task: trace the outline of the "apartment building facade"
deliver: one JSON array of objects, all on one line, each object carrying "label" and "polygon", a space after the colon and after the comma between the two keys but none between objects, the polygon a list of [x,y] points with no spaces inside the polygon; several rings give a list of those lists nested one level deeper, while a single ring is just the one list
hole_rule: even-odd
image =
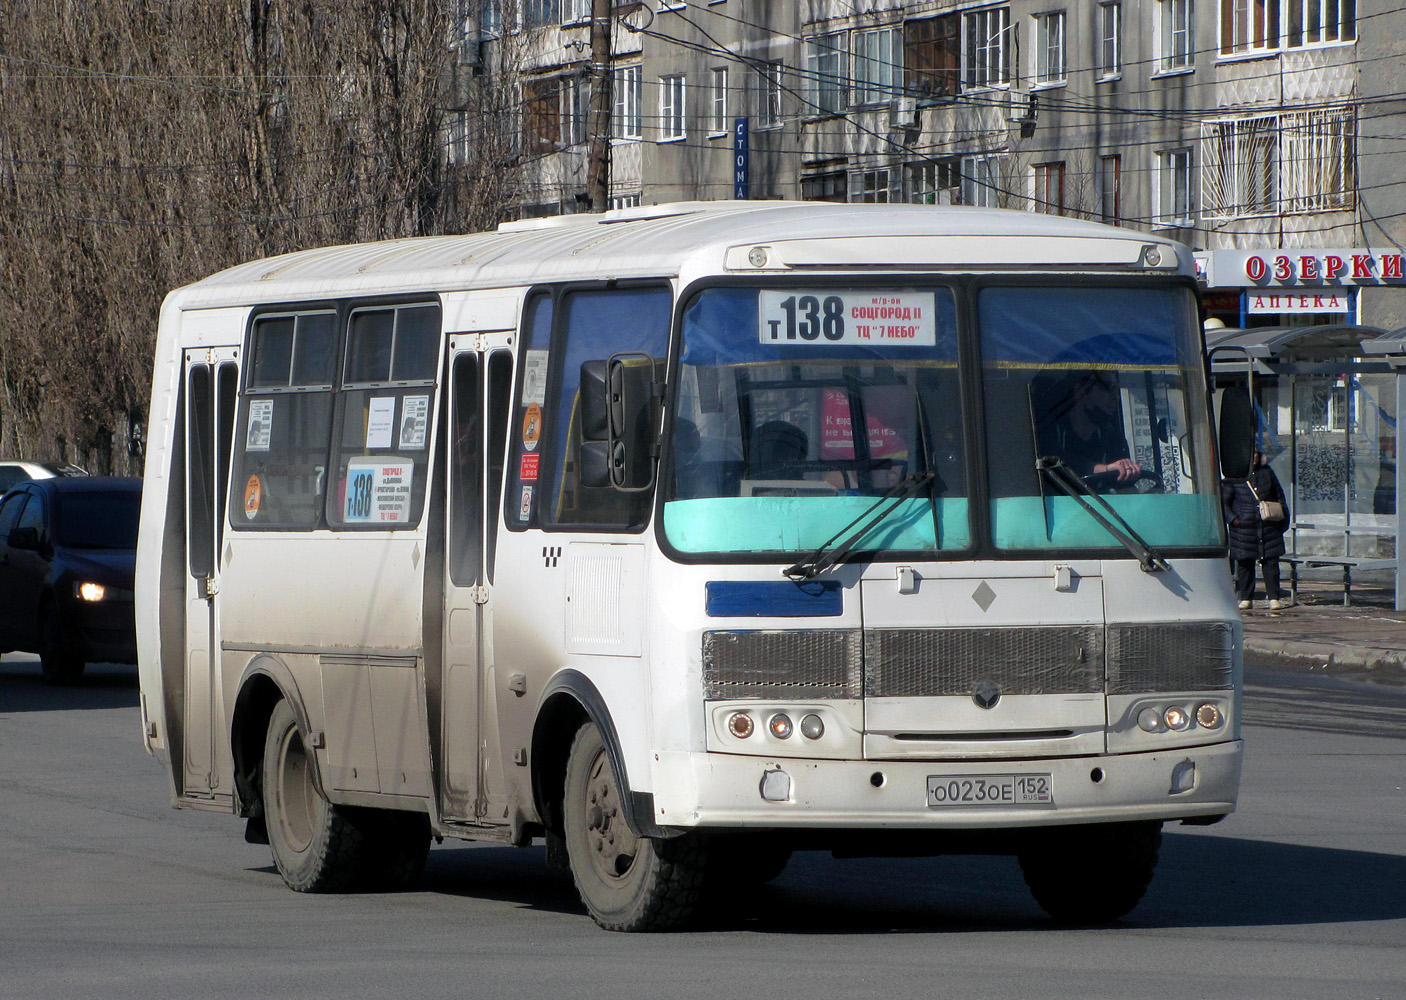
[{"label": "apartment building facade", "polygon": [[[518,172],[522,216],[589,210],[590,159],[604,159],[610,207],[731,198],[829,200],[995,206],[1088,218],[1172,236],[1200,251],[1210,312],[1231,326],[1359,322],[1391,329],[1406,325],[1401,249],[1406,235],[1406,179],[1400,167],[1406,107],[1406,10],[1385,0],[1019,0],[965,4],[944,0],[658,0],[610,7],[608,76],[592,70],[592,0],[462,0],[464,65],[478,86],[512,87],[517,116],[511,169]],[[592,144],[587,125],[591,88],[609,86],[610,141]]]}]

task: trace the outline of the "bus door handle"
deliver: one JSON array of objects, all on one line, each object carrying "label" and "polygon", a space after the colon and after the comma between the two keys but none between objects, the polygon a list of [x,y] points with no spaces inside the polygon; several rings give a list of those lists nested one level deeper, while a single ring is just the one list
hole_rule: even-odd
[{"label": "bus door handle", "polygon": [[197,587],[197,591],[203,600],[211,600],[218,594],[219,590],[216,580],[211,575],[200,575],[195,577]]}]

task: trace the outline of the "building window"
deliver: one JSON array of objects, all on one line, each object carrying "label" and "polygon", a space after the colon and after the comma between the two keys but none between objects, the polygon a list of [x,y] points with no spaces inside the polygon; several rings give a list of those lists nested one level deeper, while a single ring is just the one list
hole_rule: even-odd
[{"label": "building window", "polygon": [[965,13],[965,38],[963,81],[967,87],[987,87],[1006,85],[1010,79],[1008,55],[1010,26],[1010,12],[1008,7],[992,7]]},{"label": "building window", "polygon": [[1193,224],[1192,173],[1192,151],[1187,148],[1157,153],[1157,187],[1158,209],[1156,224],[1165,227],[1188,227]]},{"label": "building window", "polygon": [[523,85],[523,124],[524,152],[529,155],[540,155],[556,151],[561,145],[561,82],[559,77],[526,81]]},{"label": "building window", "polygon": [[885,168],[857,171],[851,175],[848,188],[848,200],[852,202],[873,203],[886,203],[899,201],[897,186],[899,175],[897,170]]},{"label": "building window", "polygon": [[639,140],[642,136],[641,106],[642,100],[642,70],[640,65],[634,65],[615,69],[612,137],[622,140]]},{"label": "building window", "polygon": [[1206,217],[1229,218],[1271,214],[1276,211],[1277,143],[1277,119],[1273,116],[1202,123],[1203,165],[1202,176],[1203,210]]},{"label": "building window", "polygon": [[1034,16],[1036,38],[1034,83],[1046,85],[1064,83],[1066,74],[1065,45],[1065,12],[1059,11]]},{"label": "building window", "polygon": [[1121,155],[1104,155],[1099,158],[1099,191],[1101,220],[1107,224],[1120,225],[1122,221],[1121,210]]},{"label": "building window", "polygon": [[961,58],[958,14],[906,21],[904,25],[904,85],[906,93],[919,98],[941,98],[954,97],[958,92],[961,75]]},{"label": "building window", "polygon": [[1099,48],[1097,64],[1101,80],[1115,78],[1121,74],[1122,67],[1121,26],[1121,2],[1105,2],[1099,4]]},{"label": "building window", "polygon": [[918,204],[939,205],[957,204],[961,202],[961,176],[960,161],[955,158],[946,158],[939,160],[916,163],[908,165],[908,180],[907,201]]},{"label": "building window", "polygon": [[711,69],[711,80],[709,114],[709,133],[715,135],[727,133],[731,127],[728,118],[728,70],[725,66]]},{"label": "building window", "polygon": [[609,210],[615,210],[630,208],[639,207],[641,202],[641,193],[635,192],[627,194],[614,195],[609,198]]},{"label": "building window", "polygon": [[757,66],[758,80],[756,115],[756,127],[760,129],[777,127],[782,124],[783,112],[782,98],[783,92],[783,84],[782,80],[783,64],[779,61],[762,63]]},{"label": "building window", "polygon": [[659,101],[659,141],[675,141],[686,137],[685,106],[685,98],[686,88],[684,75],[664,75],[660,78]]},{"label": "building window", "polygon": [[801,195],[803,200],[808,201],[843,202],[847,201],[847,174],[841,170],[813,174],[801,177]]},{"label": "building window", "polygon": [[896,65],[900,55],[898,48],[898,31],[892,28],[857,31],[854,36],[854,66],[855,88],[853,103],[860,105],[891,101],[895,95],[895,80],[901,68]]},{"label": "building window", "polygon": [[1355,39],[1356,0],[1222,0],[1220,27],[1220,51],[1222,55],[1250,54],[1279,49],[1348,42]]},{"label": "building window", "polygon": [[837,32],[812,38],[806,41],[807,96],[811,113],[826,115],[839,113],[846,106],[846,89],[847,55],[844,32]]},{"label": "building window", "polygon": [[1065,163],[1061,161],[1034,165],[1034,196],[1032,208],[1037,212],[1056,215],[1064,215]]},{"label": "building window", "polygon": [[1280,119],[1280,142],[1281,184],[1284,213],[1297,213],[1349,209],[1355,205],[1355,119],[1352,109],[1339,108],[1282,115]]},{"label": "building window", "polygon": [[561,24],[579,24],[590,20],[592,11],[592,0],[560,0],[561,6]]},{"label": "building window", "polygon": [[1292,47],[1349,41],[1355,39],[1355,18],[1356,0],[1285,0],[1286,45]]},{"label": "building window", "polygon": [[1194,40],[1192,18],[1192,0],[1159,0],[1160,13],[1159,24],[1159,71],[1168,72],[1192,68],[1194,56]]},{"label": "building window", "polygon": [[1001,183],[1001,155],[971,155],[961,159],[962,183],[961,204],[983,207],[1000,207],[1004,201]]},{"label": "building window", "polygon": [[524,27],[529,28],[560,24],[562,19],[562,0],[523,0],[522,6]]},{"label": "building window", "polygon": [[564,80],[561,91],[562,103],[562,115],[564,139],[567,145],[580,145],[586,141],[588,104],[588,88],[579,77],[572,77]]}]

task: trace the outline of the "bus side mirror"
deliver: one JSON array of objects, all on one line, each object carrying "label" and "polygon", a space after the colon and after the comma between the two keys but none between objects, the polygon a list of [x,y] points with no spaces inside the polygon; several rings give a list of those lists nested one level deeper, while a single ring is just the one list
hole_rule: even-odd
[{"label": "bus side mirror", "polygon": [[1253,460],[1255,429],[1255,419],[1248,389],[1244,386],[1232,385],[1222,391],[1219,410],[1219,450],[1222,477],[1239,481],[1248,477]]},{"label": "bus side mirror", "polygon": [[658,417],[655,374],[657,362],[651,356],[642,354],[620,354],[610,358],[608,372],[608,404],[610,480],[615,489],[627,491],[645,490],[653,486],[655,447],[654,435]]}]

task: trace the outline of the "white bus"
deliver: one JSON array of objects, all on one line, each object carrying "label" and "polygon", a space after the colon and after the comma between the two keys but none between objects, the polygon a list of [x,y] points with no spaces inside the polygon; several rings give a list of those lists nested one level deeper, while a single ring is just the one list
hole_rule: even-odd
[{"label": "white bus", "polygon": [[141,704],[146,746],[168,766],[174,806],[236,813],[297,891],[400,885],[420,872],[433,837],[545,844],[548,864],[569,866],[586,908],[607,929],[660,929],[682,922],[716,884],[738,892],[778,875],[796,848],[844,856],[1015,855],[1038,903],[1057,919],[1111,920],[1135,906],[1154,870],[1163,822],[1211,824],[1234,810],[1240,775],[1240,620],[1229,582],[1193,263],[1187,248],[1145,234],[1035,214],[931,207],[738,202],[681,204],[506,224],[495,232],[312,250],[238,266],[171,293],[160,313],[137,575]]}]

